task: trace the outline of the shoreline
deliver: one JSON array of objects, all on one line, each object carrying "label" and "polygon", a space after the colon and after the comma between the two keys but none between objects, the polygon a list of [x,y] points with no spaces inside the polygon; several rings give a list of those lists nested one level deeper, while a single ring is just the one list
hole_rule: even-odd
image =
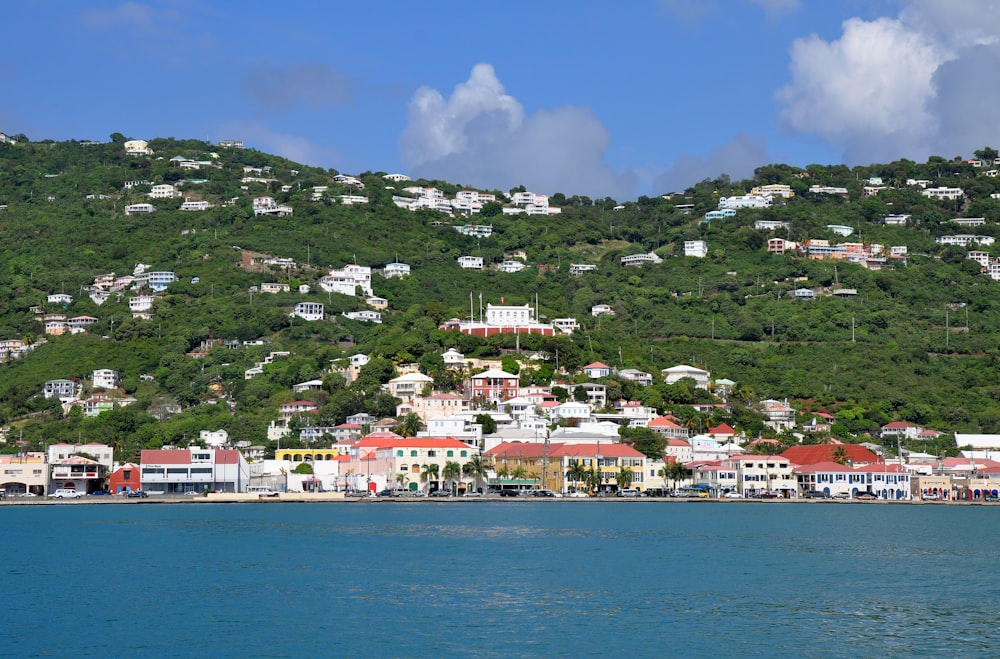
[{"label": "shoreline", "polygon": [[591,502],[603,502],[619,504],[746,504],[755,505],[786,504],[819,505],[900,505],[957,506],[1000,506],[1000,502],[971,501],[874,500],[810,499],[801,498],[787,499],[764,499],[686,498],[654,497],[629,498],[613,497],[568,498],[504,497],[442,497],[438,498],[418,497],[345,497],[343,493],[282,493],[276,497],[266,497],[248,494],[211,494],[207,496],[163,497],[154,495],[147,498],[135,499],[115,496],[97,497],[82,497],[78,499],[55,499],[47,497],[7,498],[0,501],[0,508],[9,506],[72,505],[170,505],[193,504],[344,503],[371,504],[446,504],[503,502],[509,503],[584,504]]}]

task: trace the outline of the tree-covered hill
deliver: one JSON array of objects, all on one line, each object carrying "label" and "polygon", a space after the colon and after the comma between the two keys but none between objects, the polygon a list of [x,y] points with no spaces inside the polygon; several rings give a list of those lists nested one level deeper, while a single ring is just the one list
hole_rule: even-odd
[{"label": "tree-covered hill", "polygon": [[[735,381],[746,398],[788,398],[803,408],[837,410],[845,432],[865,434],[896,418],[945,430],[999,432],[997,366],[1000,326],[998,287],[962,249],[935,243],[939,236],[971,232],[948,221],[956,217],[984,217],[975,234],[998,237],[1000,179],[958,158],[864,166],[761,167],[752,181],[706,180],[681,194],[618,203],[547,190],[560,215],[506,215],[493,203],[472,219],[398,208],[392,200],[408,184],[390,183],[378,172],[355,173],[365,190],[333,180],[337,174],[252,150],[226,149],[195,140],[150,139],[151,156],[126,156],[123,135],[104,143],[26,141],[0,147],[0,339],[21,339],[36,349],[0,366],[0,419],[32,447],[56,440],[115,441],[125,456],[138,447],[188,442],[202,429],[226,428],[238,438],[260,443],[279,403],[294,399],[291,384],[325,377],[325,391],[315,393],[322,422],[339,423],[356,411],[392,414],[394,401],[377,391],[395,363],[419,362],[447,388],[437,355],[453,345],[471,357],[499,356],[516,347],[510,335],[483,340],[437,329],[444,319],[469,316],[470,302],[538,303],[541,317],[576,317],[583,327],[570,338],[520,337],[520,349],[560,354],[559,366],[571,371],[594,359],[652,372],[686,362]],[[96,367],[120,371],[123,391],[138,403],[95,418],[62,415],[57,404],[39,396],[46,380],[87,378]],[[354,321],[339,314],[364,308],[363,298],[323,293],[315,282],[331,268],[354,262],[378,268],[397,260],[411,265],[412,275],[398,280],[374,275],[374,293],[389,300],[381,326]],[[906,263],[876,271],[854,263],[767,253],[767,240],[775,236],[799,243],[812,239],[906,247]],[[149,320],[133,319],[127,288],[98,306],[87,294],[98,274],[129,275],[139,263],[179,276],[155,302]],[[789,184],[796,195],[767,209],[740,209],[734,217],[702,222],[721,197],[746,194],[754,185]],[[358,351],[377,357],[363,379],[349,387],[328,372],[332,363]],[[85,335],[44,336],[43,313],[97,317]],[[462,270],[455,259],[470,254],[495,264],[522,250],[530,267],[518,273]],[[626,393],[664,409],[684,401],[665,385],[640,390],[620,382]],[[910,178],[964,189],[964,199],[940,202],[926,198]],[[252,199],[265,194],[295,209],[291,217],[254,216]],[[288,314],[299,301],[324,302],[329,320],[309,323]],[[252,380],[243,379],[246,370],[276,350],[292,353]],[[295,260],[295,268],[246,267],[252,254]],[[623,269],[621,256],[654,251],[663,263]],[[184,198],[148,199],[152,184],[175,183]],[[461,235],[451,224],[493,224],[488,239]],[[184,411],[159,422],[147,413],[166,399]],[[707,258],[684,257],[684,241],[706,240]],[[263,282],[288,283],[292,292],[271,295],[258,292]],[[156,213],[125,215],[125,205],[149,201]],[[415,181],[453,195],[462,182]],[[907,226],[886,226],[881,218],[894,213],[911,215]],[[753,228],[756,220],[784,221],[788,227],[769,232]],[[810,193],[813,185],[845,187],[847,196]],[[181,211],[183,199],[212,203],[206,212]],[[802,287],[816,291],[817,300],[795,301],[790,293]],[[45,300],[56,292],[74,296],[66,309]],[[864,198],[864,187],[876,176],[884,181],[878,194]],[[596,303],[614,306],[616,316],[590,316]],[[369,203],[344,205],[338,196],[363,193]],[[578,262],[598,267],[576,277],[568,269]],[[831,233],[830,224],[853,227],[849,239]],[[176,156],[202,163],[197,169],[181,167]],[[855,291],[838,298],[833,289]],[[327,187],[313,202],[316,186]]]}]

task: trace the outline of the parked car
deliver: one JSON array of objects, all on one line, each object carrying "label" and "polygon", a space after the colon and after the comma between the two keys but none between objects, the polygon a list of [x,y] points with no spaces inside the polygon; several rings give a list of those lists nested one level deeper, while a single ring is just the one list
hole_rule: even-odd
[{"label": "parked car", "polygon": [[434,497],[452,497],[452,492],[448,489],[439,489],[431,492],[429,496]]},{"label": "parked car", "polygon": [[628,498],[636,498],[641,496],[639,490],[635,489],[622,489],[618,494],[619,497]]},{"label": "parked car", "polygon": [[125,493],[126,498],[148,498],[148,493],[142,490],[131,490]]},{"label": "parked car", "polygon": [[775,499],[779,497],[779,495],[777,492],[767,491],[759,493],[758,497],[762,499]]},{"label": "parked car", "polygon": [[51,496],[57,499],[70,498],[79,498],[82,496],[82,492],[72,489],[59,488],[54,491]]},{"label": "parked car", "polygon": [[403,489],[391,489],[387,488],[380,491],[377,494],[378,497],[401,497],[408,491]]},{"label": "parked car", "polygon": [[723,494],[723,498],[727,498],[736,499],[743,498],[742,493],[735,491],[730,491]]},{"label": "parked car", "polygon": [[537,497],[550,498],[562,498],[562,494],[557,492],[552,491],[547,489],[538,489],[533,492],[533,496]]},{"label": "parked car", "polygon": [[474,498],[478,498],[484,496],[481,492],[473,490],[469,490],[471,491],[466,492],[462,495],[463,497]]},{"label": "parked car", "polygon": [[567,494],[567,498],[589,498],[589,494],[585,492],[581,491],[575,491]]},{"label": "parked car", "polygon": [[498,494],[502,497],[515,497],[520,495],[520,491],[513,489],[502,489]]},{"label": "parked car", "polygon": [[349,490],[345,492],[345,497],[354,498],[364,498],[370,495],[370,490]]},{"label": "parked car", "polygon": [[104,490],[98,490],[89,493],[89,496],[106,496],[110,493]]},{"label": "parked car", "polygon": [[846,500],[851,498],[850,493],[841,491],[841,492],[834,493],[832,498]]},{"label": "parked car", "polygon": [[804,498],[814,499],[812,498],[825,499],[830,498],[829,494],[821,490],[809,490],[804,493]]},{"label": "parked car", "polygon": [[871,492],[863,491],[855,494],[854,498],[857,500],[876,500],[877,496]]}]

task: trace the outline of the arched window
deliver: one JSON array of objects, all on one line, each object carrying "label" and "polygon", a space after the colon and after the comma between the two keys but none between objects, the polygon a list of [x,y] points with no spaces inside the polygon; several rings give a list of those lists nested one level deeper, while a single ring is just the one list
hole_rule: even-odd
[{"label": "arched window", "polygon": [[460,453],[460,457],[467,457],[467,451],[465,450],[461,450]]},{"label": "arched window", "polygon": [[418,455],[418,451],[416,450],[411,450],[410,455],[410,457],[417,457]]},{"label": "arched window", "polygon": [[396,455],[398,457],[402,457],[404,456],[404,452],[402,449],[398,449],[400,450],[397,450]]},{"label": "arched window", "polygon": [[454,451],[452,450],[448,450],[447,453],[447,457],[453,457],[454,455]]}]

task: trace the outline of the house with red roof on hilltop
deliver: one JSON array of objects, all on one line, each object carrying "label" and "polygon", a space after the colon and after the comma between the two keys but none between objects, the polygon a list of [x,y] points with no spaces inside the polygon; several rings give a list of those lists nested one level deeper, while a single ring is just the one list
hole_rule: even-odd
[{"label": "house with red roof on hilltop", "polygon": [[736,430],[724,422],[714,427],[710,428],[707,432],[708,435],[721,442],[726,442],[733,439],[736,434]]},{"label": "house with red roof on hilltop", "polygon": [[285,403],[280,406],[280,413],[283,420],[287,421],[299,414],[306,413],[316,413],[318,409],[317,403],[310,401],[300,400]]},{"label": "house with red roof on hilltop", "polygon": [[649,429],[659,433],[669,439],[686,439],[690,436],[688,430],[670,418],[665,416],[661,416],[651,420],[647,425]]},{"label": "house with red roof on hilltop", "polygon": [[611,367],[599,361],[598,362],[594,362],[583,367],[583,371],[590,379],[596,379],[610,375],[611,371]]},{"label": "house with red roof on hilltop", "polygon": [[896,437],[906,439],[917,439],[926,428],[903,421],[895,421],[882,426],[881,431],[882,438]]},{"label": "house with red roof on hilltop", "polygon": [[871,464],[881,464],[881,458],[870,450],[858,444],[837,443],[833,444],[803,445],[790,447],[780,454],[793,464],[798,465],[811,465],[826,462],[832,462],[855,466]]}]

